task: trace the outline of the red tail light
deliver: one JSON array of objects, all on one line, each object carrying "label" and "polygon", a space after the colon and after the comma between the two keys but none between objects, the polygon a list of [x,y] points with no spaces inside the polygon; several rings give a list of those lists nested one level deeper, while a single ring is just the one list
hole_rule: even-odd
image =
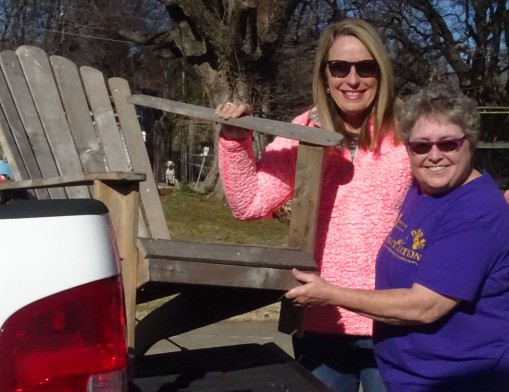
[{"label": "red tail light", "polygon": [[127,353],[125,337],[125,310],[120,276],[117,276],[88,284],[59,293],[41,300],[23,308],[8,319],[0,332],[0,390],[4,392],[57,392],[122,391],[127,360]]}]

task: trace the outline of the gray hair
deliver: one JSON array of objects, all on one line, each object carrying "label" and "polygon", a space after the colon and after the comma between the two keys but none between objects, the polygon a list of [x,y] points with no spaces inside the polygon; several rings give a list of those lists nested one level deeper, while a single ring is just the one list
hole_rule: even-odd
[{"label": "gray hair", "polygon": [[401,113],[400,122],[400,126],[401,134],[405,142],[409,141],[411,131],[418,119],[425,115],[443,115],[447,120],[461,128],[473,151],[474,151],[479,141],[480,127],[480,116],[477,110],[477,105],[474,100],[458,92],[453,91],[449,86],[434,83],[422,89],[413,95],[407,100]]}]

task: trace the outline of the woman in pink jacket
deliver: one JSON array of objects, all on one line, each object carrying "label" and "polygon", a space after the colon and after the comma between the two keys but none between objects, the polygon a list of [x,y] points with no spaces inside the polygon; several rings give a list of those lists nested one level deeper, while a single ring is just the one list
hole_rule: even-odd
[{"label": "woman in pink jacket", "polygon": [[[315,253],[320,275],[330,283],[344,287],[373,289],[375,276],[374,265],[377,252],[393,224],[404,196],[411,183],[411,175],[406,151],[395,129],[395,99],[392,70],[389,58],[377,33],[368,23],[357,19],[347,19],[325,28],[320,39],[314,67],[313,88],[314,107],[292,120],[297,124],[322,128],[341,133],[344,137],[341,148],[328,148],[323,177]],[[385,391],[377,370],[372,349],[372,321],[338,307],[306,308],[303,338],[294,338],[294,351],[297,359],[333,390],[345,392],[358,391],[360,383],[364,392]],[[266,217],[290,200],[293,194],[298,142],[278,137],[266,148],[261,159],[256,162],[250,131],[230,126],[223,126],[219,146],[219,161],[221,177],[227,199],[234,215],[240,219],[258,219]],[[219,105],[215,114],[225,119],[233,118],[252,113],[248,104],[234,102]]]}]

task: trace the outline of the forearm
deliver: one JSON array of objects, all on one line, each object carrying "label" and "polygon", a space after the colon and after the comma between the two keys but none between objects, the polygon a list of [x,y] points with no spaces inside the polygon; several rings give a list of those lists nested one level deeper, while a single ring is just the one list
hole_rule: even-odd
[{"label": "forearm", "polygon": [[437,320],[453,309],[459,301],[455,299],[445,297],[422,286],[416,285],[409,289],[373,290],[351,289],[331,285],[329,296],[331,305],[339,306],[357,313],[374,320],[390,324],[399,325],[429,324]]},{"label": "forearm", "polygon": [[342,307],[374,320],[397,325],[430,324],[450,312],[461,300],[444,296],[416,283],[410,288],[404,288],[385,290],[352,289],[336,286],[329,283],[316,274],[304,272],[294,269],[292,272],[295,278],[303,284],[290,290],[285,294],[286,298],[292,300],[294,304],[304,306],[325,306],[330,305]]},{"label": "forearm", "polygon": [[410,293],[410,289],[374,290],[351,289],[334,286],[330,298],[330,304],[342,307],[368,318],[390,324],[399,325],[406,325],[421,324],[421,313],[408,297]]}]

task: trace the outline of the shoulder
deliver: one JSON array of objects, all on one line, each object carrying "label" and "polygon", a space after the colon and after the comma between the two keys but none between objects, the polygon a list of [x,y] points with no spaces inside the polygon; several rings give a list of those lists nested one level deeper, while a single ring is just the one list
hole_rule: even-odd
[{"label": "shoulder", "polygon": [[396,141],[394,139],[391,135],[387,135],[384,139],[381,145],[380,154],[383,155],[391,154],[392,155],[396,155],[401,157],[408,158],[407,150],[404,144]]},{"label": "shoulder", "polygon": [[[277,136],[270,144],[268,144],[265,150],[268,151],[287,150],[285,149],[291,150],[295,152],[299,142],[295,140],[290,139]],[[290,122],[297,125],[301,125],[311,127],[317,127],[317,125],[311,120],[312,114],[311,115],[313,108],[300,114]]]},{"label": "shoulder", "polygon": [[484,227],[490,230],[496,227],[499,229],[503,226],[509,235],[509,207],[504,199],[502,191],[488,173],[484,173],[480,176],[450,193],[450,197],[445,197],[443,205],[444,210],[448,219],[462,221],[468,221],[480,227]]},{"label": "shoulder", "polygon": [[[267,150],[275,150],[289,148],[294,148],[298,145],[298,141],[285,138],[281,137],[277,137],[267,146]],[[304,112],[297,116],[291,121],[293,124],[306,126],[316,128],[319,126],[312,120],[313,114],[312,116],[313,108]]]},{"label": "shoulder", "polygon": [[496,213],[509,214],[509,208],[499,187],[493,179],[488,173],[484,172],[481,176],[464,185],[460,188],[463,192],[460,194],[461,198],[460,199],[462,204],[470,206],[470,209],[476,208],[483,213],[487,213],[490,211],[495,211]]},{"label": "shoulder", "polygon": [[410,164],[408,154],[404,144],[396,142],[391,134],[386,135],[381,144],[379,150],[368,153],[376,163],[380,166],[380,170],[386,170],[397,175],[405,175],[405,177],[411,177]]}]

